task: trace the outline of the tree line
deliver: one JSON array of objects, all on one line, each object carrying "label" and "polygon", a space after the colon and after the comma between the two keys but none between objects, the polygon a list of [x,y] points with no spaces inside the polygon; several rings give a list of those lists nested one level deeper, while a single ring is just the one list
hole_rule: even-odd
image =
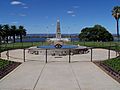
[{"label": "tree line", "polygon": [[0,25],[0,42],[3,41],[4,41],[5,44],[5,42],[8,43],[10,39],[13,40],[14,44],[16,41],[16,37],[19,37],[20,38],[20,42],[22,42],[23,35],[24,36],[26,36],[26,28],[25,30],[24,26],[18,26],[18,27],[14,25],[11,25],[11,26],[7,24],[5,25]]}]

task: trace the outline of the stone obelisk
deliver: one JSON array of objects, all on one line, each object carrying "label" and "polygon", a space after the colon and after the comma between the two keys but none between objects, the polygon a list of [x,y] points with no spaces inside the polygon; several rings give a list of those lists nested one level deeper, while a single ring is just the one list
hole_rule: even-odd
[{"label": "stone obelisk", "polygon": [[58,17],[57,21],[57,25],[56,36],[57,39],[61,39],[61,35],[60,26],[60,21]]}]

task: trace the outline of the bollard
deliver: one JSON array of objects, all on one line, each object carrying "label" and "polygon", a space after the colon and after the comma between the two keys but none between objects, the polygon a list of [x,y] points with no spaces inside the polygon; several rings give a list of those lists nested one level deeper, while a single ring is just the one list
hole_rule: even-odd
[{"label": "bollard", "polygon": [[91,49],[91,62],[93,61],[92,58],[93,54],[92,47]]},{"label": "bollard", "polygon": [[46,50],[46,64],[47,62],[47,48]]},{"label": "bollard", "polygon": [[25,63],[25,49],[23,49],[23,59]]},{"label": "bollard", "polygon": [[108,55],[108,59],[110,59],[110,48],[109,46]]},{"label": "bollard", "polygon": [[116,53],[116,57],[118,53],[117,46],[117,42],[115,45]]},{"label": "bollard", "polygon": [[7,56],[8,61],[9,59],[9,50],[8,49],[6,54]]},{"label": "bollard", "polygon": [[71,61],[71,56],[70,53],[71,55],[71,50],[69,48],[69,64]]}]

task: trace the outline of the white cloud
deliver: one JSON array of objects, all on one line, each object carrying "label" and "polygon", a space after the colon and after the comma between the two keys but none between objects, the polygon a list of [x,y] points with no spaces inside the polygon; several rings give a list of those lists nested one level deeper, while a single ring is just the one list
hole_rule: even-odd
[{"label": "white cloud", "polygon": [[18,1],[13,1],[12,0],[11,5],[26,5],[22,2]]},{"label": "white cloud", "polygon": [[70,10],[66,12],[73,17],[75,17],[76,16],[74,11],[73,10]]},{"label": "white cloud", "polygon": [[23,17],[28,16],[26,14],[22,13],[10,13],[10,15],[15,16],[19,16]]},{"label": "white cloud", "polygon": [[69,14],[73,14],[75,12],[71,10],[70,10],[66,12]]}]

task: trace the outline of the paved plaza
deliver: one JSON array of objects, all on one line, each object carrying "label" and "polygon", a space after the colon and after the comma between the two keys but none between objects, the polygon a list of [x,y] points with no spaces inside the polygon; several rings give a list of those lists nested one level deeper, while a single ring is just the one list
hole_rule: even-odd
[{"label": "paved plaza", "polygon": [[[0,90],[120,90],[120,84],[108,75],[93,63],[91,62],[90,61],[90,53],[82,55],[77,55],[71,56],[71,63],[68,62],[68,56],[61,57],[57,58],[52,56],[48,56],[48,63],[45,63],[45,56],[36,55],[28,54],[26,49],[26,62],[24,62],[23,61],[23,54],[20,54],[24,52],[23,51],[22,49],[17,49],[19,50],[11,50],[10,53],[10,59],[14,61],[18,61],[23,63],[9,74],[2,79],[0,81]],[[102,60],[104,60],[108,58],[108,50],[104,49],[94,49],[93,52],[93,61]],[[116,57],[116,53],[113,51],[111,51],[111,58]],[[3,52],[2,54],[2,58],[6,58],[6,52]]]}]

